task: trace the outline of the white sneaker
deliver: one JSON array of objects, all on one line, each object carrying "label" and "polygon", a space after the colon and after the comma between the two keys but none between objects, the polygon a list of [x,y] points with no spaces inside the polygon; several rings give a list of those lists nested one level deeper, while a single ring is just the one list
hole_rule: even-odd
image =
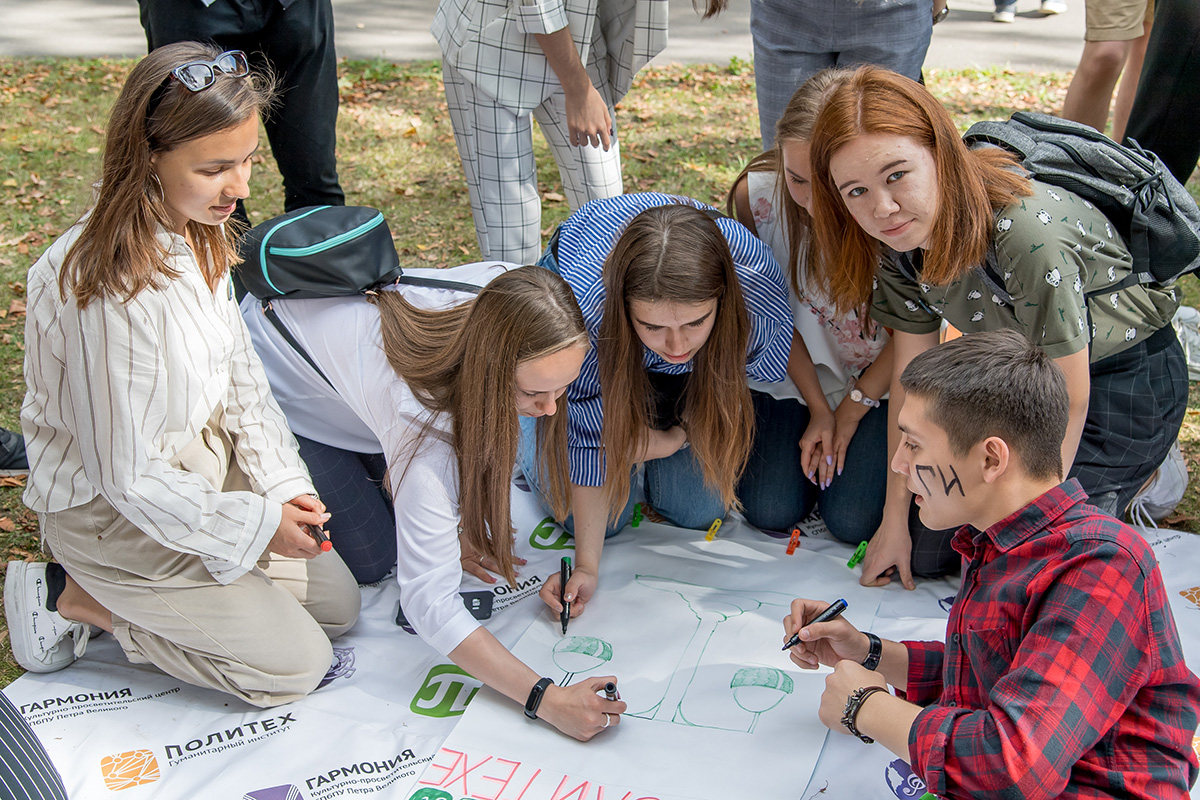
[{"label": "white sneaker", "polygon": [[1173,512],[1187,490],[1189,477],[1186,463],[1176,441],[1162,464],[1151,479],[1133,499],[1129,507],[1129,515],[1132,522],[1141,526],[1157,528],[1157,522],[1163,520]]},{"label": "white sneaker", "polygon": [[1016,4],[1015,2],[1008,5],[1000,6],[996,7],[992,17],[992,21],[998,23],[1011,23],[1015,22]]},{"label": "white sneaker", "polygon": [[1068,10],[1068,6],[1064,0],[1042,0],[1039,11],[1042,16],[1047,16],[1056,15],[1064,13]]},{"label": "white sneaker", "polygon": [[11,647],[14,658],[20,666],[30,672],[43,673],[56,671],[66,667],[84,653],[89,636],[89,625],[67,620],[56,611],[49,611],[46,607],[48,588],[45,563],[31,563],[15,561],[7,563],[4,596],[4,603]]}]

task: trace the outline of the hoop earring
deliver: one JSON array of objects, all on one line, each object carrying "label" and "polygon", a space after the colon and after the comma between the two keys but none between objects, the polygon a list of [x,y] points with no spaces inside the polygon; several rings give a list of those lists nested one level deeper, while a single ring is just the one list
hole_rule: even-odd
[{"label": "hoop earring", "polygon": [[159,178],[155,172],[151,171],[150,176],[153,180],[153,186],[147,188],[147,192],[154,200],[154,191],[157,190],[157,202],[165,202],[165,192]]}]

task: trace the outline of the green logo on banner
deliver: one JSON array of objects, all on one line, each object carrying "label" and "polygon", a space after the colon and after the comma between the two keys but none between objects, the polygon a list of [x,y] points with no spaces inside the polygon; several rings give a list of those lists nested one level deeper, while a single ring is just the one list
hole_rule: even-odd
[{"label": "green logo on banner", "polygon": [[422,787],[410,796],[408,800],[453,800],[453,795],[442,790],[428,787]]},{"label": "green logo on banner", "polygon": [[572,537],[557,525],[552,517],[548,516],[540,522],[530,535],[529,544],[536,549],[545,550],[553,550],[574,549]]},{"label": "green logo on banner", "polygon": [[453,664],[437,665],[429,671],[422,686],[411,701],[410,708],[414,713],[437,718],[461,715],[482,684],[469,674]]}]

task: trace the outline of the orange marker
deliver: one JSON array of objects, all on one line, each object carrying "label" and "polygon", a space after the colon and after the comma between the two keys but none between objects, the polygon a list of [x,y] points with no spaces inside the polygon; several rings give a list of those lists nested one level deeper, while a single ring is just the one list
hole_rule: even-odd
[{"label": "orange marker", "polygon": [[326,552],[332,550],[332,544],[324,531],[317,527],[312,525],[304,525],[305,528],[308,533],[318,544],[321,551]]}]

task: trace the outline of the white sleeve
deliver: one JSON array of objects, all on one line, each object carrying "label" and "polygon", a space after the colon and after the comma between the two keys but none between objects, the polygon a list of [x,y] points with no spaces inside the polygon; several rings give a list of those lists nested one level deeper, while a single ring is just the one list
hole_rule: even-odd
[{"label": "white sleeve", "polygon": [[462,580],[458,531],[459,519],[457,465],[452,448],[434,433],[423,442],[417,455],[404,469],[406,459],[402,458],[388,469],[392,472],[397,538],[397,578],[400,588],[400,601],[404,614],[422,639],[446,656],[479,626],[466,609],[458,593]]},{"label": "white sleeve", "polygon": [[[66,352],[79,354],[66,360],[67,390],[80,456],[90,482],[114,508],[154,540],[171,549],[200,556],[216,580],[227,584],[251,568],[265,549],[278,526],[282,513],[280,504],[249,492],[223,492],[199,475],[173,467],[157,444],[165,432],[171,381],[154,313],[143,304],[144,293],[125,304],[112,299],[94,300],[84,309],[61,315]],[[212,375],[206,395],[217,401],[228,376]]]}]

